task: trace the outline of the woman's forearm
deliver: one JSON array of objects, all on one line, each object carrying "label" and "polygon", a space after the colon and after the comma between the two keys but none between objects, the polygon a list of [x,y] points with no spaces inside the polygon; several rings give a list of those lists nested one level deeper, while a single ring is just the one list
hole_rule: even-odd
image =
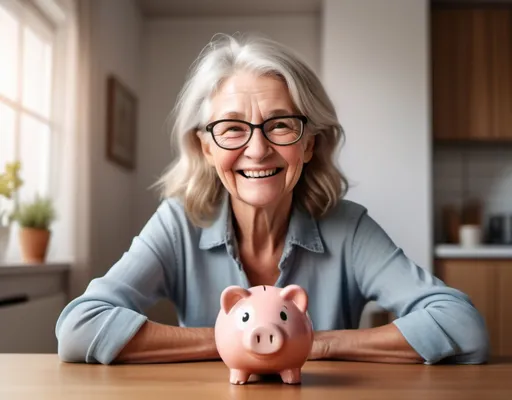
[{"label": "woman's forearm", "polygon": [[[116,358],[115,362],[122,363],[153,363],[221,359],[214,343],[214,328],[184,328],[159,324],[148,320]],[[319,331],[315,332],[315,339],[310,359],[334,359],[360,361],[398,363],[423,363],[423,359],[408,343],[393,323],[381,327],[366,329],[351,330]]]},{"label": "woman's forearm", "polygon": [[184,328],[165,325],[149,321],[147,321],[127,345],[123,349],[114,361],[118,363],[148,363],[171,362],[220,359],[215,345],[214,334],[214,328]]},{"label": "woman's forearm", "polygon": [[408,343],[398,329],[393,323],[387,325],[375,328],[352,330],[320,331],[315,333],[315,342],[313,348],[311,359],[334,359],[358,361],[363,361],[391,363],[422,363],[424,360]]}]

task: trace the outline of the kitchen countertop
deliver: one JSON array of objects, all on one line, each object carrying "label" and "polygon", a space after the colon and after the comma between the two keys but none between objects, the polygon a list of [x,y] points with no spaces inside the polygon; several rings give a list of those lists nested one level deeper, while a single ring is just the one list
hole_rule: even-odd
[{"label": "kitchen countertop", "polygon": [[492,258],[499,259],[512,259],[512,245],[483,245],[476,247],[467,248],[459,245],[445,244],[440,244],[435,246],[435,250],[434,253],[436,258],[483,258],[488,259]]}]

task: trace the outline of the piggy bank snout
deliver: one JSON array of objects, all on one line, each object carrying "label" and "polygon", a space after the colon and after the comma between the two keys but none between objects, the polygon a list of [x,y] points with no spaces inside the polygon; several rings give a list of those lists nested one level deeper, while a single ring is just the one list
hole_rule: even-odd
[{"label": "piggy bank snout", "polygon": [[266,355],[276,353],[283,347],[284,341],[284,335],[282,331],[278,326],[271,324],[263,326],[259,326],[248,332],[244,336],[244,347],[248,350],[257,354]]}]

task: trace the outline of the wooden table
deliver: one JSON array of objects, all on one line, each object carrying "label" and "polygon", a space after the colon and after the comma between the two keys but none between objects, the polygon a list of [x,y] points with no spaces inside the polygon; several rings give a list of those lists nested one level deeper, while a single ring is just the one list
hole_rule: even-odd
[{"label": "wooden table", "polygon": [[325,361],[307,362],[303,369],[303,380],[301,385],[287,385],[275,380],[252,382],[243,386],[231,385],[228,380],[228,370],[222,362],[213,362],[141,365],[117,365],[111,366],[61,363],[56,355],[28,355],[0,354],[0,400],[28,399],[32,400],[83,399],[99,400],[108,399],[132,400],[214,399],[312,399],[316,400],[339,399],[432,399],[436,400],[453,399],[512,399],[512,359],[503,359],[479,366],[453,365],[399,365]]}]

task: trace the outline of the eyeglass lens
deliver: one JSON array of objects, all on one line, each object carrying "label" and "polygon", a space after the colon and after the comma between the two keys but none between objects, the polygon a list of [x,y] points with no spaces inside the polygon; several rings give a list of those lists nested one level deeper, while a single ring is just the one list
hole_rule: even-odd
[{"label": "eyeglass lens", "polygon": [[[303,124],[300,119],[291,117],[285,117],[267,121],[263,126],[264,133],[271,142],[278,144],[283,145],[295,142],[302,134]],[[234,148],[242,146],[248,141],[251,134],[251,127],[247,123],[240,121],[223,121],[214,125],[212,131],[216,142],[221,146],[227,148]]]}]

